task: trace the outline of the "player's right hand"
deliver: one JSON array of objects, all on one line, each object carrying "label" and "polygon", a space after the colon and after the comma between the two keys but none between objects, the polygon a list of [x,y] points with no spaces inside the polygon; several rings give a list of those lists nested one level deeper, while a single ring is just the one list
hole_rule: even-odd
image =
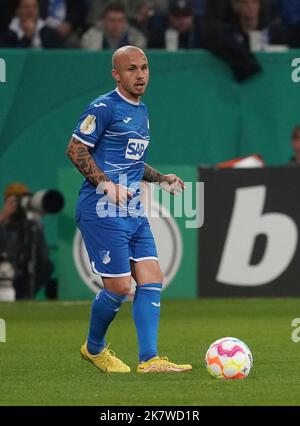
[{"label": "player's right hand", "polygon": [[127,201],[133,197],[133,194],[126,188],[120,185],[114,183],[110,181],[104,183],[104,191],[108,196],[113,203],[122,207],[126,206]]}]

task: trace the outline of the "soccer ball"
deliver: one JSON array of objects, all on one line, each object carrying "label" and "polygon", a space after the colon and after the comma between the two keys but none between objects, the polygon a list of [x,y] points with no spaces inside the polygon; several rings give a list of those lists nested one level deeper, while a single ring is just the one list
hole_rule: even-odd
[{"label": "soccer ball", "polygon": [[245,379],[249,374],[254,361],[249,347],[239,339],[231,337],[226,337],[218,340],[211,344],[205,356],[205,362],[208,373],[214,378],[223,379]]}]

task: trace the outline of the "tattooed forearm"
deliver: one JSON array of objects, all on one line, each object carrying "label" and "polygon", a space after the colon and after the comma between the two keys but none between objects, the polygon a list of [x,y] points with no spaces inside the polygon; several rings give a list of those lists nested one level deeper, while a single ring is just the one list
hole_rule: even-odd
[{"label": "tattooed forearm", "polygon": [[163,178],[163,175],[160,173],[158,171],[147,164],[145,164],[144,174],[142,179],[145,181],[150,182],[158,182],[158,183],[162,182]]},{"label": "tattooed forearm", "polygon": [[96,164],[89,152],[89,147],[84,144],[73,137],[70,142],[67,150],[67,154],[77,169],[96,187],[101,182],[107,181],[109,180]]}]

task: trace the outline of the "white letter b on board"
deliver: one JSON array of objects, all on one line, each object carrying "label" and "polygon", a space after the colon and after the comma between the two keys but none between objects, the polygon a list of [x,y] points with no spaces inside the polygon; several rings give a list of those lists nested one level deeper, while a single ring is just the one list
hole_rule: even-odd
[{"label": "white letter b on board", "polygon": [[[255,186],[253,187],[243,188],[237,189],[235,199],[232,215],[229,226],[219,268],[216,279],[221,283],[242,286],[256,286],[266,284],[274,280],[284,272],[294,256],[298,240],[298,231],[295,223],[289,216],[279,213],[263,213],[266,194],[266,186]],[[265,234],[267,241],[266,246],[262,258],[258,264],[251,265],[250,262],[253,251],[256,237],[261,234]]]}]

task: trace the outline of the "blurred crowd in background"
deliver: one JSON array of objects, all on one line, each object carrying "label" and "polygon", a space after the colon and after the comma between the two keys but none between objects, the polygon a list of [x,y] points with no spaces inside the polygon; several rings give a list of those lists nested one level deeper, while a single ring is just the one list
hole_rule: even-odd
[{"label": "blurred crowd in background", "polygon": [[202,48],[208,50],[230,65],[236,80],[242,81],[262,70],[252,51],[276,51],[300,47],[300,0],[294,0],[122,0],[117,1],[101,0],[0,0],[0,48],[78,48],[97,51],[108,49],[115,49],[128,44],[151,49],[165,49],[171,51]]},{"label": "blurred crowd in background", "polygon": [[292,47],[300,47],[300,0],[294,0],[122,0],[118,1],[98,0],[0,0],[0,47],[58,48],[80,48],[92,50],[115,49],[126,44],[132,44],[144,48],[157,48],[170,50],[196,48],[208,48],[216,40],[230,38],[232,42],[244,45],[255,44],[257,49],[270,45],[284,45]]}]

